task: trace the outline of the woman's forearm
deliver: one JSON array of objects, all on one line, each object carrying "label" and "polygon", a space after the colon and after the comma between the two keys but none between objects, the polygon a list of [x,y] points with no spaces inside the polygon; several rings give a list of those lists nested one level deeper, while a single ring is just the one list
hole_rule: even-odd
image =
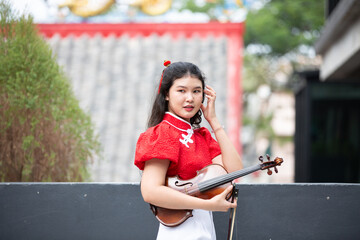
[{"label": "woman's forearm", "polygon": [[213,130],[215,134],[215,136],[220,146],[222,156],[222,160],[225,168],[226,168],[228,172],[232,172],[241,169],[243,166],[241,158],[230,139],[217,118],[213,118],[213,119],[209,121],[209,123]]},{"label": "woman's forearm", "polygon": [[222,193],[209,200],[195,197],[179,192],[166,186],[150,187],[141,185],[143,186],[141,188],[144,201],[157,206],[169,209],[201,209],[211,211],[226,211],[230,208],[236,207],[236,203],[231,203],[225,200],[225,198],[231,190],[232,185]]},{"label": "woman's forearm", "polygon": [[177,191],[166,186],[165,183],[166,174],[170,161],[166,160],[153,159],[146,162],[144,170],[142,175],[141,186],[141,192],[143,197],[145,201],[151,204],[162,207],[172,209],[192,209],[201,208],[204,204],[204,200],[193,197]]},{"label": "woman's forearm", "polygon": [[177,191],[166,186],[157,186],[150,189],[144,189],[148,187],[142,187],[142,194],[145,202],[158,206],[165,208],[172,209],[203,209],[207,207],[206,201],[202,199],[190,196],[183,193]]}]

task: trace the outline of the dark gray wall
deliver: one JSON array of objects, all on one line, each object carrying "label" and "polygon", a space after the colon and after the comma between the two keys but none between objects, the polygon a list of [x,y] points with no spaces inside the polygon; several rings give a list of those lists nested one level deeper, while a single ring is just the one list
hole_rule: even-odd
[{"label": "dark gray wall", "polygon": [[[0,239],[38,239],[54,240],[87,239],[155,239],[158,225],[147,204],[142,201],[138,184],[67,183],[0,183]],[[307,239],[343,239],[360,239],[360,184],[325,184],[249,185],[239,184],[239,196],[234,239]],[[214,219],[219,240],[226,239],[228,227],[228,213],[214,213]]]}]

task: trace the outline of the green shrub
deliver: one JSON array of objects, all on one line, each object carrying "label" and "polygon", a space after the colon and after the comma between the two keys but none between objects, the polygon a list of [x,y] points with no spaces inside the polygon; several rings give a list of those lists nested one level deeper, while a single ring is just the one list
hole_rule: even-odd
[{"label": "green shrub", "polygon": [[90,178],[86,167],[99,152],[100,145],[94,133],[90,117],[82,111],[72,91],[69,81],[57,63],[50,48],[39,34],[30,15],[20,15],[13,11],[8,2],[0,1],[0,8],[0,181],[84,181]]}]

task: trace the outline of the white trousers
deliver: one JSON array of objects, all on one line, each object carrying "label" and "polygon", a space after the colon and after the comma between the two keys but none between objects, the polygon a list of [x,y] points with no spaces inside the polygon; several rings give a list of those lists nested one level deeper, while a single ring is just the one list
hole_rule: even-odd
[{"label": "white trousers", "polygon": [[157,240],[216,240],[216,235],[213,220],[212,212],[198,209],[192,210],[193,217],[188,218],[185,222],[180,225],[176,227],[167,227],[161,224],[160,224],[157,237]]}]

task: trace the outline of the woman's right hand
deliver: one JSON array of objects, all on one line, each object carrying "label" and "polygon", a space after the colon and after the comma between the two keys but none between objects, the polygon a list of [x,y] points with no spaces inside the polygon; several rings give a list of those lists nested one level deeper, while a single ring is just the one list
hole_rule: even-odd
[{"label": "woman's right hand", "polygon": [[211,205],[211,211],[218,211],[225,212],[229,210],[231,208],[235,208],[237,207],[237,203],[235,202],[229,202],[226,198],[232,190],[233,189],[233,185],[227,187],[222,193],[215,196],[209,200]]}]

